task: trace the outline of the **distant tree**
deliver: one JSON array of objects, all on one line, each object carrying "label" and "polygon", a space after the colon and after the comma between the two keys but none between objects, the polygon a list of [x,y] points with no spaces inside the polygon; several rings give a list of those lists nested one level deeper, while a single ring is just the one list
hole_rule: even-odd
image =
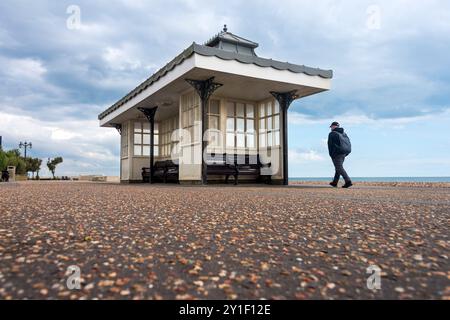
[{"label": "distant tree", "polygon": [[53,159],[48,158],[47,165],[48,168],[51,173],[52,173],[53,179],[57,179],[55,178],[55,174],[56,166],[64,161],[62,157],[57,157]]},{"label": "distant tree", "polygon": [[39,177],[39,173],[42,162],[42,159],[34,158],[28,158],[27,161],[27,171],[32,172],[32,177],[34,180],[35,176],[36,171],[37,173],[37,178]]},{"label": "distant tree", "polygon": [[27,164],[25,160],[21,157],[20,150],[16,149],[14,149],[6,152],[7,162],[6,166],[12,166],[16,167],[16,174],[22,175],[27,173]]},{"label": "distant tree", "polygon": [[14,157],[18,158],[22,155],[21,154],[19,149],[13,149],[8,151],[5,153],[9,156],[7,157]]},{"label": "distant tree", "polygon": [[8,159],[6,154],[0,147],[0,171],[6,170],[7,165],[8,161]]},{"label": "distant tree", "polygon": [[36,159],[38,160],[36,173],[36,179],[39,180],[40,178],[39,173],[41,169],[42,161],[42,159]]}]

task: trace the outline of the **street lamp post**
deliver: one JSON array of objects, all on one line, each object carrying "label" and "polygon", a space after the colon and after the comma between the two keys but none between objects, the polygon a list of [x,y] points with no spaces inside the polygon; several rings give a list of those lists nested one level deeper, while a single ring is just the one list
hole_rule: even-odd
[{"label": "street lamp post", "polygon": [[27,148],[32,149],[32,144],[31,142],[27,143],[29,142],[23,142],[25,143],[20,142],[19,147],[20,148],[24,147],[24,156],[25,160],[27,157]]}]

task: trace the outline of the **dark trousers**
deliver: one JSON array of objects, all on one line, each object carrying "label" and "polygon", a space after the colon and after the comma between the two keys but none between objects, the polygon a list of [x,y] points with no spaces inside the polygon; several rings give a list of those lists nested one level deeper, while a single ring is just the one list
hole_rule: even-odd
[{"label": "dark trousers", "polygon": [[341,175],[344,179],[346,184],[347,183],[351,182],[351,180],[344,168],[343,166],[345,159],[346,155],[338,155],[334,157],[333,156],[332,160],[335,167],[335,174],[334,178],[333,183],[337,184],[339,181]]}]

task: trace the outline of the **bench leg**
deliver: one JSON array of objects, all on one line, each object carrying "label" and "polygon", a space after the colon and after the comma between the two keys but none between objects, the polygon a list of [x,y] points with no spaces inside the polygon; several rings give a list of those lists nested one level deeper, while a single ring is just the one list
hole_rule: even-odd
[{"label": "bench leg", "polygon": [[238,175],[235,175],[234,178],[235,182],[234,180],[234,185],[238,185]]},{"label": "bench leg", "polygon": [[226,175],[225,183],[228,184],[229,179],[229,175]]}]

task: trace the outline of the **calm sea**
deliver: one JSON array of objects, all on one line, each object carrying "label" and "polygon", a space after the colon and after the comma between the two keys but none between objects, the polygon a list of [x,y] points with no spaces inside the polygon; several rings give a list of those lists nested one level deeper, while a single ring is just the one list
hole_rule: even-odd
[{"label": "calm sea", "polygon": [[[356,178],[352,177],[352,181],[367,182],[435,182],[439,183],[446,182],[450,183],[450,177],[358,177]],[[322,177],[316,178],[306,178],[296,177],[294,178],[289,178],[290,181],[330,181],[331,177],[323,178]]]}]

